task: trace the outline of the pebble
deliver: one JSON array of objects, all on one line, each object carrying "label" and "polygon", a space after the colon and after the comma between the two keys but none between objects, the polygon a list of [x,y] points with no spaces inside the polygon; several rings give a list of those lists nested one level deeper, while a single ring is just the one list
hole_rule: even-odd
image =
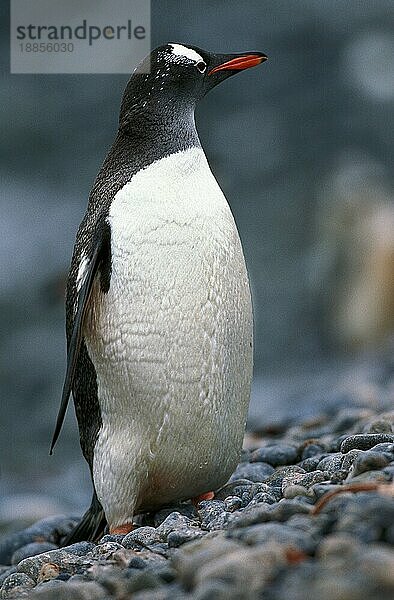
[{"label": "pebble", "polygon": [[354,449],[349,451],[345,454],[345,455],[342,462],[342,467],[345,471],[349,472],[353,464],[357,458],[362,452],[362,450]]},{"label": "pebble", "polygon": [[365,433],[392,433],[393,431],[392,423],[389,421],[382,419],[378,420],[375,420],[371,423],[366,426],[364,432]]},{"label": "pebble", "polygon": [[301,461],[300,462],[298,466],[307,472],[311,472],[315,470],[316,470],[317,466],[321,460],[322,455],[318,453],[318,455],[310,457],[305,458]]},{"label": "pebble", "polygon": [[281,488],[284,479],[291,480],[292,478],[295,482],[300,474],[305,474],[305,470],[296,465],[292,466],[284,466],[276,468],[272,475],[268,478],[266,482],[271,486],[277,488]]},{"label": "pebble", "polygon": [[70,582],[52,581],[42,586],[37,586],[34,592],[31,596],[31,600],[107,600],[108,596],[105,588],[100,585],[96,582],[91,581],[81,582],[76,581]]},{"label": "pebble", "polygon": [[240,463],[236,470],[230,478],[230,482],[236,481],[240,479],[245,479],[254,482],[263,482],[275,471],[274,467],[267,463],[261,462],[254,463]]},{"label": "pebble", "polygon": [[318,456],[321,456],[324,452],[324,450],[322,446],[318,444],[312,443],[308,444],[303,448],[301,456],[302,460],[304,460]]},{"label": "pebble", "polygon": [[364,472],[378,469],[382,469],[387,466],[388,466],[391,461],[391,457],[385,453],[370,450],[368,451],[362,451],[357,457],[353,463],[352,472],[348,475],[354,477]]},{"label": "pebble", "polygon": [[78,521],[76,518],[68,517],[61,515],[43,519],[37,522],[30,527],[20,532],[16,532],[0,542],[0,564],[10,564],[13,553],[23,546],[33,543],[50,542],[48,543],[58,544],[62,538],[69,533]]},{"label": "pebble", "polygon": [[157,528],[146,526],[135,529],[125,536],[122,541],[122,545],[127,548],[135,549],[141,547],[146,547],[150,544],[161,541],[161,536]]},{"label": "pebble", "polygon": [[251,462],[261,462],[270,464],[274,467],[292,464],[296,462],[298,453],[296,447],[288,445],[278,445],[269,446],[263,447],[256,450],[251,454]]},{"label": "pebble", "polygon": [[11,567],[9,566],[5,566],[2,570],[0,574],[0,590],[4,581],[7,577],[13,573],[17,572],[17,570],[16,566]]},{"label": "pebble", "polygon": [[[95,548],[95,544],[91,542],[79,542],[71,545],[62,547],[62,549],[64,552],[78,556],[84,556]],[[102,543],[105,541],[105,538],[110,536],[105,536],[99,541]]]},{"label": "pebble", "polygon": [[20,562],[17,566],[18,571],[26,574],[34,580],[37,581],[44,578],[51,578],[57,576],[61,572],[72,574],[76,573],[80,568],[90,566],[91,562],[84,557],[79,557],[68,553],[61,549],[50,551],[39,555],[26,558]]},{"label": "pebble", "polygon": [[356,449],[367,450],[378,444],[387,442],[394,443],[394,434],[380,433],[375,434],[363,434],[353,435],[348,437],[344,439],[341,445],[341,452],[346,454],[349,450]]},{"label": "pebble", "polygon": [[230,513],[226,512],[224,502],[219,500],[214,500],[210,501],[205,501],[200,503],[198,512],[201,520],[201,528],[207,531],[211,531],[223,529],[230,520]]},{"label": "pebble", "polygon": [[238,496],[229,496],[225,498],[224,503],[224,509],[229,512],[233,512],[237,510],[242,507],[242,499]]},{"label": "pebble", "polygon": [[343,459],[344,458],[342,453],[334,453],[321,459],[316,467],[316,470],[325,471],[332,473],[341,469],[342,465]]},{"label": "pebble", "polygon": [[111,559],[114,553],[123,548],[123,546],[116,542],[101,542],[91,550],[87,555],[93,559]]},{"label": "pebble", "polygon": [[178,531],[172,531],[168,536],[167,540],[169,548],[177,548],[183,544],[190,541],[200,538],[204,536],[204,532],[200,529],[194,528],[191,528]]},{"label": "pebble", "polygon": [[17,598],[16,599],[24,597],[28,595],[29,590],[35,586],[35,581],[27,575],[23,573],[13,573],[6,578],[3,583],[1,589],[1,599]]},{"label": "pebble", "polygon": [[381,443],[376,445],[371,448],[371,450],[378,452],[384,452],[393,455],[393,459],[394,457],[394,444],[386,442],[387,443]]},{"label": "pebble", "polygon": [[[194,521],[178,512],[172,512],[161,524],[157,529],[157,533],[162,541],[166,541],[167,537],[172,531],[180,529],[188,529],[196,523]],[[201,502],[200,505],[205,503]]]},{"label": "pebble", "polygon": [[40,554],[52,550],[57,549],[57,545],[47,542],[34,542],[21,547],[16,551],[15,551],[11,558],[11,564],[15,565],[22,561],[25,558]]},{"label": "pebble", "polygon": [[[76,520],[62,516],[45,519],[0,541],[0,598],[35,598],[43,600],[113,600],[132,597],[136,600],[220,600],[265,598],[269,600],[286,600],[361,598],[384,600],[394,597],[393,565],[394,521],[393,479],[394,475],[394,440],[389,413],[381,413],[365,407],[341,408],[339,402],[337,411],[313,421],[290,424],[261,442],[261,447],[243,453],[242,460],[226,485],[216,491],[214,499],[201,502],[197,509],[190,503],[184,502],[140,518],[141,525],[125,536],[105,535],[99,543],[81,542],[62,548],[57,548]],[[380,490],[350,492],[344,487],[376,481]],[[315,513],[312,504],[326,497],[326,503]]]},{"label": "pebble", "polygon": [[289,485],[285,490],[284,494],[284,498],[288,499],[292,499],[298,496],[309,496],[310,494],[307,488],[301,485]]},{"label": "pebble", "polygon": [[308,533],[282,523],[281,524],[272,522],[253,525],[249,527],[233,529],[228,534],[233,539],[239,540],[248,545],[264,545],[269,542],[275,542],[286,547],[291,547],[303,552],[312,554],[317,544]]}]

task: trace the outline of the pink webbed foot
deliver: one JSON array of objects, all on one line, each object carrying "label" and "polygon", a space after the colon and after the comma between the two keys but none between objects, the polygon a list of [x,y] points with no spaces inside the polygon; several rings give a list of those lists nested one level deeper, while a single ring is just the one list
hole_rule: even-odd
[{"label": "pink webbed foot", "polygon": [[129,533],[135,529],[135,525],[132,523],[127,523],[123,525],[122,525],[112,528],[109,529],[111,535],[125,535]]},{"label": "pink webbed foot", "polygon": [[193,498],[192,497],[192,502],[197,509],[199,503],[206,500],[212,500],[214,497],[214,492],[212,491],[210,491]]}]

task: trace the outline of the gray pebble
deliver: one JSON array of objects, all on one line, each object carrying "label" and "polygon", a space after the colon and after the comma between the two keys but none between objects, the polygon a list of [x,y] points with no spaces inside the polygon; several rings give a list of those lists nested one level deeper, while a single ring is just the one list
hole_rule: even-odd
[{"label": "gray pebble", "polygon": [[2,585],[1,592],[1,599],[16,598],[21,598],[27,595],[29,589],[33,588],[35,584],[34,580],[24,573],[13,573],[8,576],[4,581]]},{"label": "gray pebble", "polygon": [[154,526],[157,527],[172,513],[176,512],[190,519],[194,519],[196,516],[196,509],[192,503],[182,503],[177,506],[162,509],[154,514]]},{"label": "gray pebble", "polygon": [[63,515],[58,515],[40,520],[25,530],[10,535],[0,542],[0,564],[10,564],[12,556],[16,550],[31,543],[38,542],[48,542],[58,544],[63,537],[68,534],[77,523],[77,519],[71,517],[67,517]]},{"label": "gray pebble", "polygon": [[148,550],[144,550],[137,552],[130,551],[126,550],[125,553],[126,562],[128,568],[139,569],[147,569],[156,570],[159,566],[168,562],[165,558],[159,555]]},{"label": "gray pebble", "polygon": [[284,499],[273,505],[263,504],[252,506],[240,513],[235,515],[229,526],[229,530],[232,530],[236,528],[247,527],[251,525],[264,522],[275,521],[283,522],[286,521],[295,514],[307,514],[311,511],[311,507],[303,503],[297,496],[297,500],[292,500]]},{"label": "gray pebble", "polygon": [[208,531],[212,531],[222,529],[227,525],[232,515],[225,510],[225,506],[223,501],[215,500],[210,501],[205,501],[200,503],[198,512],[201,519],[201,529]]},{"label": "gray pebble", "polygon": [[54,599],[57,598],[57,591],[64,589],[64,581],[57,579],[51,579],[53,580],[44,581],[38,584],[34,589],[33,598],[38,594],[39,598],[43,589],[45,592],[45,596],[49,596]]},{"label": "gray pebble", "polygon": [[0,589],[4,581],[7,577],[13,573],[17,572],[17,568],[18,567],[14,566],[11,567],[7,565],[5,570],[4,568],[0,574]]},{"label": "gray pebble", "polygon": [[330,474],[341,469],[343,460],[344,457],[342,453],[334,453],[321,459],[317,465],[317,469],[321,471],[328,471]]},{"label": "gray pebble", "polygon": [[52,581],[42,586],[38,586],[31,595],[32,600],[34,599],[41,600],[108,600],[109,597],[106,590],[97,582],[89,581],[72,581],[66,582],[56,581]]},{"label": "gray pebble", "polygon": [[383,452],[388,453],[394,455],[394,445],[393,443],[389,443],[385,442],[387,443],[381,443],[376,445],[371,448],[371,450],[378,452]]},{"label": "gray pebble", "polygon": [[28,557],[34,556],[48,551],[57,549],[57,546],[51,543],[47,542],[34,542],[20,548],[14,553],[11,559],[11,564],[15,565],[24,559]]},{"label": "gray pebble", "polygon": [[377,444],[388,442],[393,443],[394,441],[394,434],[380,433],[375,434],[359,434],[350,436],[343,440],[341,447],[341,452],[346,453],[353,449],[357,449],[366,450],[370,449]]},{"label": "gray pebble", "polygon": [[315,470],[316,470],[317,466],[324,455],[318,454],[318,455],[306,458],[300,462],[299,461],[298,466],[307,472],[311,472]]},{"label": "gray pebble", "polygon": [[386,470],[390,467],[386,467],[382,470],[375,470],[365,471],[357,475],[353,475],[351,470],[348,476],[347,480],[353,484],[358,482],[362,483],[366,482],[384,483],[391,481],[392,477]]},{"label": "gray pebble", "polygon": [[290,483],[292,479],[295,483],[298,474],[305,474],[305,471],[297,465],[292,466],[288,466],[278,467],[266,481],[266,483],[274,488],[281,488],[283,481],[286,478]]},{"label": "gray pebble", "polygon": [[349,474],[347,470],[343,469],[342,469],[331,474],[330,483],[335,484],[339,484],[346,480]]},{"label": "gray pebble", "polygon": [[144,526],[146,527],[140,527],[134,530],[125,536],[122,541],[122,545],[127,548],[135,549],[139,547],[147,547],[148,545],[161,540],[161,536],[157,529],[153,527]]},{"label": "gray pebble", "polygon": [[361,452],[357,457],[353,464],[351,476],[354,477],[364,472],[374,470],[381,469],[387,466],[390,462],[390,458],[385,453],[368,450],[370,451]]},{"label": "gray pebble", "polygon": [[[77,556],[84,556],[95,548],[95,544],[91,542],[80,542],[69,545],[62,548],[63,551]],[[105,536],[101,540],[101,544],[104,540]]]},{"label": "gray pebble", "polygon": [[215,492],[215,499],[220,500],[224,500],[228,496],[237,496],[241,497],[243,492],[250,488],[253,484],[252,482],[246,479],[238,479],[227,483]]},{"label": "gray pebble", "polygon": [[69,583],[81,583],[86,582],[91,580],[89,576],[86,574],[74,574],[76,575],[71,575],[68,580]]},{"label": "gray pebble", "polygon": [[329,492],[339,489],[340,487],[341,486],[329,483],[319,483],[312,486],[312,489],[314,493],[317,500],[321,498],[321,497]]},{"label": "gray pebble", "polygon": [[240,463],[236,470],[230,478],[229,482],[235,481],[239,479],[246,479],[253,482],[264,482],[274,471],[274,467],[268,464],[263,462],[250,463]]},{"label": "gray pebble", "polygon": [[281,444],[273,445],[259,448],[252,453],[251,458],[251,462],[261,462],[270,464],[274,467],[292,464],[296,462],[297,458],[297,449],[293,446]]},{"label": "gray pebble", "polygon": [[368,433],[372,434],[377,433],[392,433],[393,431],[392,423],[389,421],[382,419],[378,419],[367,425],[364,430],[364,433]]},{"label": "gray pebble", "polygon": [[332,430],[336,433],[340,433],[350,429],[354,425],[368,414],[365,409],[355,408],[347,408],[339,411],[332,423]]},{"label": "gray pebble", "polygon": [[393,481],[394,477],[394,464],[392,461],[392,463],[383,469],[382,472],[384,474],[387,481]]},{"label": "gray pebble", "polygon": [[330,473],[327,471],[316,470],[316,471],[306,474],[300,477],[298,481],[298,484],[303,486],[309,488],[314,485],[322,482],[330,480]]},{"label": "gray pebble", "polygon": [[336,533],[329,535],[321,541],[317,550],[317,554],[319,557],[326,558],[332,556],[336,557],[340,556],[344,556],[348,558],[353,557],[356,552],[360,550],[360,542],[353,536],[342,533]]},{"label": "gray pebble", "polygon": [[237,510],[242,507],[242,501],[240,497],[238,496],[229,496],[225,498],[224,502],[224,506],[225,510],[229,512],[233,512]]},{"label": "gray pebble", "polygon": [[249,527],[233,529],[228,534],[232,539],[236,539],[250,545],[263,545],[272,542],[287,546],[291,546],[294,548],[307,553],[312,553],[317,545],[317,541],[313,540],[305,531],[301,531],[282,523],[281,524],[272,522],[253,525]]},{"label": "gray pebble", "polygon": [[172,531],[182,529],[187,529],[198,523],[176,511],[170,514],[161,524],[157,529],[157,533],[162,541],[166,541],[167,537]]},{"label": "gray pebble", "polygon": [[[259,547],[252,548],[242,547],[225,555],[218,560],[213,560],[203,565],[197,573],[195,578],[196,588],[193,596],[199,598],[210,598],[214,600],[217,596],[212,594],[219,593],[219,597],[233,599],[245,598],[250,599],[259,597],[259,593],[267,581],[272,578],[283,564],[283,550],[274,543],[270,543],[267,549]],[[203,589],[205,590],[204,595],[198,592]],[[207,596],[207,586],[209,591],[209,596]],[[213,588],[207,585],[214,584]]]},{"label": "gray pebble", "polygon": [[354,463],[357,458],[362,452],[362,450],[354,449],[346,453],[343,459],[342,465],[342,469],[348,472],[349,472]]},{"label": "gray pebble", "polygon": [[252,504],[262,503],[273,504],[277,502],[277,498],[272,495],[268,493],[262,492],[261,492],[253,496],[253,497],[249,504],[254,505]]},{"label": "gray pebble", "polygon": [[54,578],[61,572],[72,574],[76,573],[80,568],[90,566],[91,563],[83,557],[79,557],[68,553],[61,549],[50,551],[39,555],[27,558],[20,562],[17,567],[18,572],[23,572],[36,581]]},{"label": "gray pebble", "polygon": [[172,562],[180,580],[187,592],[195,587],[198,573],[202,566],[212,563],[223,558],[231,553],[236,552],[242,547],[237,541],[226,538],[223,533],[219,533],[214,537],[206,537],[192,542],[175,555]]},{"label": "gray pebble", "polygon": [[303,448],[301,456],[302,460],[310,459],[311,458],[317,456],[321,456],[324,452],[324,450],[322,446],[317,444],[312,443],[307,445]]},{"label": "gray pebble", "polygon": [[288,499],[292,499],[298,496],[308,496],[310,493],[307,488],[301,485],[291,485],[286,488],[286,489],[284,493],[284,498]]},{"label": "gray pebble", "polygon": [[132,594],[142,590],[150,590],[158,588],[164,584],[163,580],[155,573],[151,571],[147,570],[137,571],[129,581],[127,587],[129,593]]},{"label": "gray pebble", "polygon": [[167,540],[169,548],[177,548],[183,544],[202,537],[204,536],[204,532],[198,528],[189,528],[187,529],[182,529],[178,531],[172,531],[168,536]]},{"label": "gray pebble", "polygon": [[282,522],[286,521],[292,516],[299,513],[303,514],[307,514],[311,511],[311,507],[302,502],[302,498],[297,498],[297,500],[289,500],[285,499],[274,505],[268,509],[270,516],[271,521],[277,521]]},{"label": "gray pebble", "polygon": [[111,558],[114,553],[124,548],[122,545],[116,542],[103,542],[94,547],[89,553],[89,557],[93,559],[107,559]]},{"label": "gray pebble", "polygon": [[122,544],[125,534],[105,534],[99,541],[100,543],[111,542]]},{"label": "gray pebble", "polygon": [[168,557],[169,555],[169,551],[168,544],[163,542],[156,542],[148,545],[147,548],[148,549],[152,552],[160,555],[164,557]]}]

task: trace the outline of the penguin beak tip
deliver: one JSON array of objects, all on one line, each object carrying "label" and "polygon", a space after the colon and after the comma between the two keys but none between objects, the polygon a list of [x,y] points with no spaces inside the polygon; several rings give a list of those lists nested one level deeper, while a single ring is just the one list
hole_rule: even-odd
[{"label": "penguin beak tip", "polygon": [[221,71],[227,70],[235,71],[244,70],[258,65],[268,60],[268,58],[265,54],[261,53],[250,53],[242,56],[239,56],[223,63],[215,67],[209,71],[208,75],[211,75],[216,72]]}]

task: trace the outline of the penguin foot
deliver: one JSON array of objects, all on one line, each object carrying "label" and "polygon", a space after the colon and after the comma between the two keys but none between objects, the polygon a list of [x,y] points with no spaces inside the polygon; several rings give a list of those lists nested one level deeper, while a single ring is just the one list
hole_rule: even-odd
[{"label": "penguin foot", "polygon": [[135,529],[135,525],[132,523],[126,523],[126,524],[118,526],[119,527],[110,528],[109,530],[111,535],[125,535],[129,533]]},{"label": "penguin foot", "polygon": [[191,500],[195,507],[197,508],[199,503],[205,500],[212,500],[214,497],[214,492],[212,491],[210,491],[193,498]]}]

